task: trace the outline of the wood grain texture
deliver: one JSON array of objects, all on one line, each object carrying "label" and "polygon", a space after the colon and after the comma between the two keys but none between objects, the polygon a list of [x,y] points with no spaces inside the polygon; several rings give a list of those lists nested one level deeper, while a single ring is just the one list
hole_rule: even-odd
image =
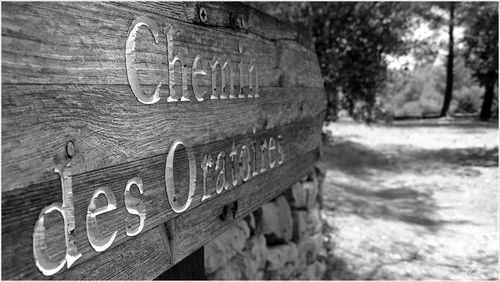
[{"label": "wood grain texture", "polygon": [[[288,70],[281,76],[281,85],[285,87],[308,87],[313,86],[319,88],[323,88],[323,81],[319,67],[319,63],[316,54],[311,52],[306,48],[295,41],[282,40],[278,44],[279,52],[279,57],[278,61],[279,69]],[[301,58],[300,64],[295,63],[295,58]]]},{"label": "wood grain texture", "polygon": [[[96,2],[72,7],[59,7],[58,3],[26,3],[22,5],[4,5],[2,12],[2,57],[3,83],[72,84],[128,84],[125,69],[125,45],[130,25],[139,16],[146,16],[156,22],[160,29],[169,25],[178,33],[174,39],[174,53],[178,53],[184,58],[183,62],[188,64],[189,70],[195,56],[200,55],[203,59],[211,60],[215,57],[222,57],[235,62],[244,59],[247,63],[253,59],[260,74],[260,86],[276,86],[276,52],[274,42],[262,38],[250,33],[239,33],[232,30],[221,30],[188,24],[153,13],[141,14],[133,10],[114,9],[110,3]],[[166,37],[161,33],[159,37],[159,44],[155,44],[150,31],[145,27],[140,29],[137,40],[137,65],[140,70],[139,78],[143,84],[154,84],[158,81],[167,86],[167,62]],[[240,40],[244,51],[239,54],[238,45]],[[204,68],[209,69],[208,64],[204,63]],[[203,83],[209,83],[208,77]],[[107,14],[114,10],[114,15]],[[23,46],[22,50],[15,46]]]},{"label": "wood grain texture", "polygon": [[[258,178],[221,195],[209,205],[201,205],[167,222],[165,227],[161,225],[143,234],[136,240],[130,240],[125,243],[114,248],[108,253],[99,256],[94,260],[90,260],[51,278],[54,279],[79,279],[83,280],[104,279],[117,280],[130,279],[145,280],[153,278],[180,262],[202,246],[228,229],[236,222],[256,209],[264,202],[271,200],[280,194],[293,183],[307,174],[307,170],[317,160],[319,151],[316,149],[298,157],[292,162],[287,163],[268,176],[272,179],[281,179],[270,186],[270,178]],[[239,205],[235,215],[229,214],[225,220],[220,220],[219,216],[225,206],[235,202]],[[158,232],[162,236],[161,228],[167,228],[167,235],[162,237],[168,244],[162,245],[158,239]],[[131,268],[126,267],[131,260],[135,262]],[[34,276],[29,279],[41,278],[38,276]]]},{"label": "wood grain texture", "polygon": [[[80,7],[63,3],[4,3],[2,13],[2,145],[3,192],[56,178],[51,169],[64,159],[64,146],[68,140],[75,140],[80,161],[86,165],[75,170],[77,174],[156,154],[150,149],[163,150],[167,140],[156,138],[159,133],[167,130],[170,135],[185,136],[180,126],[202,138],[239,134],[235,129],[261,127],[267,120],[267,127],[275,126],[271,120],[293,118],[298,115],[317,114],[324,105],[324,95],[318,67],[305,61],[314,59],[314,54],[289,42],[279,46],[284,55],[277,56],[275,42],[256,37],[249,33],[241,35],[231,29],[220,31],[212,28],[187,25],[172,19],[182,32],[176,49],[192,60],[197,53],[208,58],[219,56],[256,59],[262,98],[233,101],[213,101],[201,103],[166,103],[167,73],[164,42],[153,44],[148,30],[143,30],[138,50],[138,64],[142,65],[139,77],[149,94],[157,81],[163,81],[163,100],[154,105],[144,105],[137,101],[127,83],[124,59],[124,46],[128,27],[135,17],[144,13],[160,22],[166,20],[157,13],[162,12],[188,22],[197,22],[191,18],[179,16],[175,11],[181,10],[190,15],[189,10],[183,11],[184,5],[195,8],[183,3],[176,10],[168,4],[164,7],[158,3],[143,5],[129,3],[116,6],[109,3],[86,3]],[[238,54],[237,47],[238,41],[232,36],[245,41],[243,54]],[[219,132],[199,131],[191,125],[207,128],[222,128]],[[267,113],[259,106],[271,104],[278,106]],[[280,85],[286,87],[300,86],[304,89],[275,89]],[[199,84],[209,86],[208,77]],[[194,111],[211,115],[192,115]],[[219,26],[231,26],[225,20]],[[234,116],[235,110],[246,114]],[[291,109],[286,114],[283,109]],[[136,140],[130,136],[140,136]],[[143,140],[148,135],[151,140]]]},{"label": "wood grain texture", "polygon": [[51,278],[57,280],[152,280],[169,268],[172,264],[172,256],[169,246],[164,243],[165,234],[161,231],[162,225],[138,235],[135,240],[130,240],[122,244],[118,247],[110,249],[105,255],[96,256],[94,259],[87,261],[60,273]]},{"label": "wood grain texture", "polygon": [[[151,3],[145,4],[124,3],[118,6],[114,3],[100,2],[71,5],[67,3],[10,3],[2,5],[2,55],[3,83],[76,84],[126,84],[124,47],[130,25],[136,17],[146,15],[162,27],[170,25],[179,33],[174,40],[174,52],[181,54],[189,67],[197,54],[210,61],[213,57],[223,57],[235,63],[241,59],[256,61],[261,86],[276,86],[278,77],[276,77],[276,50],[275,41],[280,40],[295,40],[297,36],[295,31],[293,36],[278,36],[288,32],[269,28],[277,20],[271,17],[257,18],[254,14],[259,12],[248,7],[237,9],[251,16],[243,16],[238,12],[215,9],[219,4],[207,3],[208,7],[213,7],[214,15],[209,18],[207,25],[186,24],[178,19],[196,23],[194,19],[188,20],[171,11],[172,3]],[[149,31],[142,27],[136,40],[139,45],[137,49],[138,56],[137,64],[143,71],[139,73],[141,81],[151,84],[161,80],[163,85],[169,85],[165,79],[167,71],[166,50],[166,37],[161,35],[159,39],[159,44],[155,44]],[[237,29],[222,27],[234,27],[231,14],[238,14],[241,18],[249,17],[262,31],[272,32],[273,35],[261,36],[257,33],[259,28],[250,28],[251,32],[242,33]],[[175,7],[187,5],[191,8],[183,11],[193,17],[197,13],[191,3],[177,3]],[[306,61],[299,56],[294,58],[293,64],[297,66]],[[210,25],[212,17],[217,17],[216,28]],[[157,13],[166,10],[173,18]],[[244,51],[239,54],[238,47],[240,40]],[[307,49],[309,53],[314,54],[313,50]]]},{"label": "wood grain texture", "polygon": [[[78,250],[83,256],[76,263],[75,268],[80,264],[92,259],[98,254],[91,247],[87,239],[86,222],[87,207],[94,191],[100,187],[107,187],[115,194],[117,201],[117,210],[98,218],[99,225],[103,226],[103,235],[109,235],[117,229],[118,234],[112,248],[134,238],[125,235],[125,218],[131,217],[134,223],[137,219],[129,216],[124,206],[123,193],[127,181],[134,177],[142,177],[144,185],[144,194],[134,196],[142,199],[146,205],[147,215],[144,232],[180,215],[173,212],[166,198],[164,173],[166,154],[149,158],[122,164],[102,170],[97,170],[73,176],[73,192],[76,226],[75,234]],[[201,199],[203,195],[201,164],[205,154],[210,154],[214,157],[223,150],[228,155],[233,145],[251,144],[253,138],[258,141],[282,135],[284,140],[285,164],[267,171],[248,182],[236,187],[238,191],[249,184],[267,186],[262,195],[252,195],[242,194],[233,197],[249,197],[250,201],[257,200],[254,204],[262,204],[261,200],[275,188],[281,188],[274,180],[288,179],[295,182],[300,179],[295,170],[302,168],[295,160],[300,156],[317,148],[320,143],[320,129],[323,122],[318,118],[298,122],[252,134],[240,135],[218,141],[193,145],[197,166],[196,188],[194,198],[187,212],[201,205],[208,209],[213,209],[225,194],[234,194],[231,190],[216,196],[215,189],[216,173],[210,173],[207,182],[208,191],[214,196],[202,203]],[[61,188],[59,179],[2,193],[2,252],[3,256],[2,273],[4,278],[34,279],[41,275],[36,268],[33,260],[32,245],[33,227],[41,209],[55,202],[61,202]],[[54,257],[64,257],[64,234],[61,230],[62,220],[54,219],[50,224],[46,224],[48,237],[51,238],[50,248],[54,250]],[[175,165],[174,175],[180,175],[187,170],[187,160],[180,158]],[[179,180],[179,195],[186,195],[188,183]],[[101,199],[98,206],[104,206],[106,202]],[[16,277],[16,273],[29,276]],[[203,218],[206,213],[202,210],[200,214]],[[229,161],[225,165],[229,172]],[[262,163],[259,155],[257,163]],[[281,166],[289,168],[284,170]],[[186,200],[181,198],[181,203]]]},{"label": "wood grain texture", "polygon": [[[193,251],[202,246],[228,229],[231,225],[259,207],[264,203],[271,200],[281,194],[286,189],[306,175],[308,170],[318,158],[319,152],[318,148],[307,153],[300,155],[294,161],[279,167],[271,174],[267,177],[256,178],[252,183],[242,185],[241,189],[237,189],[221,195],[216,198],[215,202],[210,205],[201,205],[194,209],[183,214],[168,222],[167,226],[171,231],[173,240],[171,242],[173,258],[175,263],[181,260]],[[234,217],[230,213],[225,220],[220,220],[219,216],[222,212],[225,205],[233,204],[237,202],[237,211]]]},{"label": "wood grain texture", "polygon": [[[228,228],[237,220],[277,195],[302,176],[317,158],[326,100],[317,59],[304,33],[241,3],[159,2],[48,2],[2,3],[2,279],[153,279]],[[188,71],[187,90],[192,96],[191,65],[196,54],[202,58],[204,69],[210,74],[208,61],[218,57],[236,63],[242,60],[245,67],[254,60],[258,73],[260,98],[251,98],[167,103],[168,85],[168,66],[165,35],[155,44],[150,32],[143,27],[138,31],[136,52],[139,82],[149,94],[159,80],[162,84],[159,103],[143,105],[135,97],[128,83],[125,61],[125,44],[130,24],[139,16],[149,17],[162,28],[170,25],[177,32],[173,38],[174,52],[181,55]],[[32,246],[35,223],[43,207],[62,202],[60,178],[53,170],[69,160],[65,147],[70,139],[76,147],[71,159],[77,247],[82,256],[72,267],[50,277],[43,276],[35,265]],[[212,197],[202,203],[202,162],[206,154],[215,158],[219,152],[229,153],[232,147],[268,139],[280,135],[284,139],[285,162],[219,195],[215,194],[216,173],[210,172],[206,182]],[[175,140],[181,140],[193,149],[196,165],[196,185],[194,198],[188,210],[181,214],[174,213],[168,202],[165,187],[165,161],[168,150]],[[110,188],[117,200],[117,210],[97,217],[103,235],[119,232],[112,246],[101,254],[94,251],[87,238],[86,219],[88,204],[95,190],[103,187]],[[124,203],[124,190],[128,180],[138,176],[144,181],[144,195],[132,188],[131,195],[144,201],[147,214],[144,230],[135,237],[126,236],[125,225],[138,226],[138,218],[127,213]],[[50,255],[56,260],[64,257],[65,249],[62,216],[51,212],[46,218]],[[174,177],[180,203],[186,200],[188,183],[186,155],[179,151],[174,160]],[[221,221],[218,216],[223,207],[236,201],[239,205],[235,216]],[[203,91],[212,88],[211,79],[209,75],[197,81]],[[204,24],[197,14],[201,6],[209,13]],[[247,76],[243,80],[235,79],[235,86],[248,85]],[[97,200],[97,206],[106,206],[106,201],[101,195]]]},{"label": "wood grain texture", "polygon": [[98,86],[52,85],[48,86],[34,85],[3,85],[2,90],[2,191],[8,191],[36,183],[59,179],[52,169],[66,160],[65,145],[68,140],[72,140],[76,148],[74,174],[79,174],[135,160],[146,158],[167,152],[172,140],[178,138],[195,143],[209,142],[248,132],[254,128],[258,130],[275,127],[306,118],[317,116],[324,108],[324,90],[319,88],[262,88],[260,99],[234,99],[223,101],[168,103],[164,100],[152,105],[145,105],[138,102],[127,86],[104,85]]}]

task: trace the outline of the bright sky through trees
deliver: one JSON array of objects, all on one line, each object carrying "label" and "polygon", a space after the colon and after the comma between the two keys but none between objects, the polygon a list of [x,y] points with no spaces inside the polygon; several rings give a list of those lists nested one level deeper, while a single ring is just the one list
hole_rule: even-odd
[{"label": "bright sky through trees", "polygon": [[[434,49],[435,47],[438,52],[433,65],[436,66],[440,65],[443,66],[446,62],[446,57],[448,53],[447,47],[448,41],[448,29],[445,25],[438,30],[432,30],[427,22],[422,22],[412,31],[410,30],[411,36],[408,40],[417,41],[431,41]],[[413,70],[418,61],[411,52],[408,54],[397,57],[390,55],[386,55],[386,59],[388,62],[388,69],[399,70],[406,68],[409,70]],[[464,45],[461,41],[464,36],[464,27],[460,26],[455,28],[453,33],[455,38],[459,43],[455,45],[459,50],[463,49]]]}]

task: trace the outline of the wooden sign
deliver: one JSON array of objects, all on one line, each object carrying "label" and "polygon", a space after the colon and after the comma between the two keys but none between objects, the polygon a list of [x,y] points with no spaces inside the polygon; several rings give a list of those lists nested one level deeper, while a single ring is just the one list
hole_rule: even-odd
[{"label": "wooden sign", "polygon": [[297,30],[242,4],[232,3],[174,3],[92,2],[10,3],[2,2],[2,279],[153,279],[221,233],[234,223],[299,180],[318,157],[321,127],[326,105],[321,76],[311,41]]}]

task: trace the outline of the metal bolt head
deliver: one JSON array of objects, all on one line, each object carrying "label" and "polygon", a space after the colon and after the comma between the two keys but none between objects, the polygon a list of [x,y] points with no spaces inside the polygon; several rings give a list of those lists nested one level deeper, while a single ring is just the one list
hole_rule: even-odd
[{"label": "metal bolt head", "polygon": [[75,147],[73,141],[69,140],[68,142],[67,140],[66,147],[66,153],[69,158],[72,158],[74,156],[75,152]]},{"label": "metal bolt head", "polygon": [[202,7],[200,7],[199,12],[199,16],[202,23],[205,23],[207,21],[208,17],[208,15],[206,9]]}]

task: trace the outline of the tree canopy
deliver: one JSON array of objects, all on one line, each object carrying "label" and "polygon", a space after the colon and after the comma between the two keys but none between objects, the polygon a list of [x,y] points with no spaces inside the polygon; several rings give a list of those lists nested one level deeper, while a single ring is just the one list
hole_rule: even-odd
[{"label": "tree canopy", "polygon": [[493,2],[483,3],[473,3],[476,5],[471,5],[469,9],[475,16],[469,17],[467,23],[465,37],[466,48],[464,54],[466,64],[473,72],[474,77],[485,90],[483,104],[481,109],[480,118],[487,121],[491,115],[491,106],[494,96],[494,86],[498,84],[498,3]]},{"label": "tree canopy", "polygon": [[337,2],[317,3],[297,2],[295,3],[253,3],[252,5],[282,20],[302,25],[312,30],[313,36],[318,57],[325,82],[325,87],[329,95],[329,113],[326,119],[333,120],[336,116],[337,98],[337,89],[342,93],[340,97],[340,107],[348,110],[351,115],[361,114],[364,118],[370,114],[376,100],[376,93],[381,89],[387,77],[387,63],[385,56],[389,54],[403,54],[406,50],[405,39],[405,33],[410,23],[411,3],[377,2]]},{"label": "tree canopy", "polygon": [[492,2],[486,3],[479,3],[470,7],[477,16],[471,17],[466,27],[466,34],[464,39],[467,45],[464,55],[466,60],[467,66],[474,70],[474,76],[483,87],[492,80],[498,80],[498,3]]},{"label": "tree canopy", "polygon": [[[448,112],[453,91],[464,87],[452,83],[457,71],[463,72],[463,62],[456,71],[453,66],[455,61],[454,52],[461,56],[464,50],[454,50],[459,46],[466,45],[467,49],[464,56],[466,66],[472,70],[477,81],[486,87],[497,81],[498,71],[498,3],[476,3],[468,2],[454,3],[366,2],[279,2],[269,3],[258,2],[250,4],[284,21],[305,26],[312,33],[325,84],[328,100],[327,120],[335,120],[337,116],[337,108],[344,109],[351,115],[366,121],[372,119],[374,111],[382,98],[387,98],[387,82],[391,82],[396,76],[388,68],[388,58],[396,58],[402,55],[408,55],[419,61],[414,65],[421,71],[427,69],[433,73],[440,73],[441,80],[446,81],[446,87],[442,87],[440,82],[430,88],[436,88],[432,95],[434,103],[441,101],[441,112]],[[415,40],[411,34],[424,22],[435,32],[446,29],[449,36],[447,40],[437,43],[431,43],[427,40]],[[447,71],[444,77],[436,64],[438,58],[443,58],[447,48]],[[460,42],[460,37],[454,43],[453,32],[455,27],[461,30],[465,27],[465,42]],[[414,83],[426,84],[430,82],[419,78]],[[435,105],[421,109],[437,111]],[[489,96],[485,93],[485,102],[489,103]],[[427,86],[421,89],[431,89]]]},{"label": "tree canopy", "polygon": [[317,52],[326,83],[331,83],[340,87],[343,94],[340,101],[342,107],[348,110],[351,115],[359,114],[363,118],[369,118],[372,109],[375,104],[376,93],[381,89],[387,77],[387,62],[384,55],[393,54],[402,54],[406,51],[404,37],[409,24],[408,9],[409,3],[369,2],[346,3],[332,2],[325,5],[313,3],[313,29]]}]

